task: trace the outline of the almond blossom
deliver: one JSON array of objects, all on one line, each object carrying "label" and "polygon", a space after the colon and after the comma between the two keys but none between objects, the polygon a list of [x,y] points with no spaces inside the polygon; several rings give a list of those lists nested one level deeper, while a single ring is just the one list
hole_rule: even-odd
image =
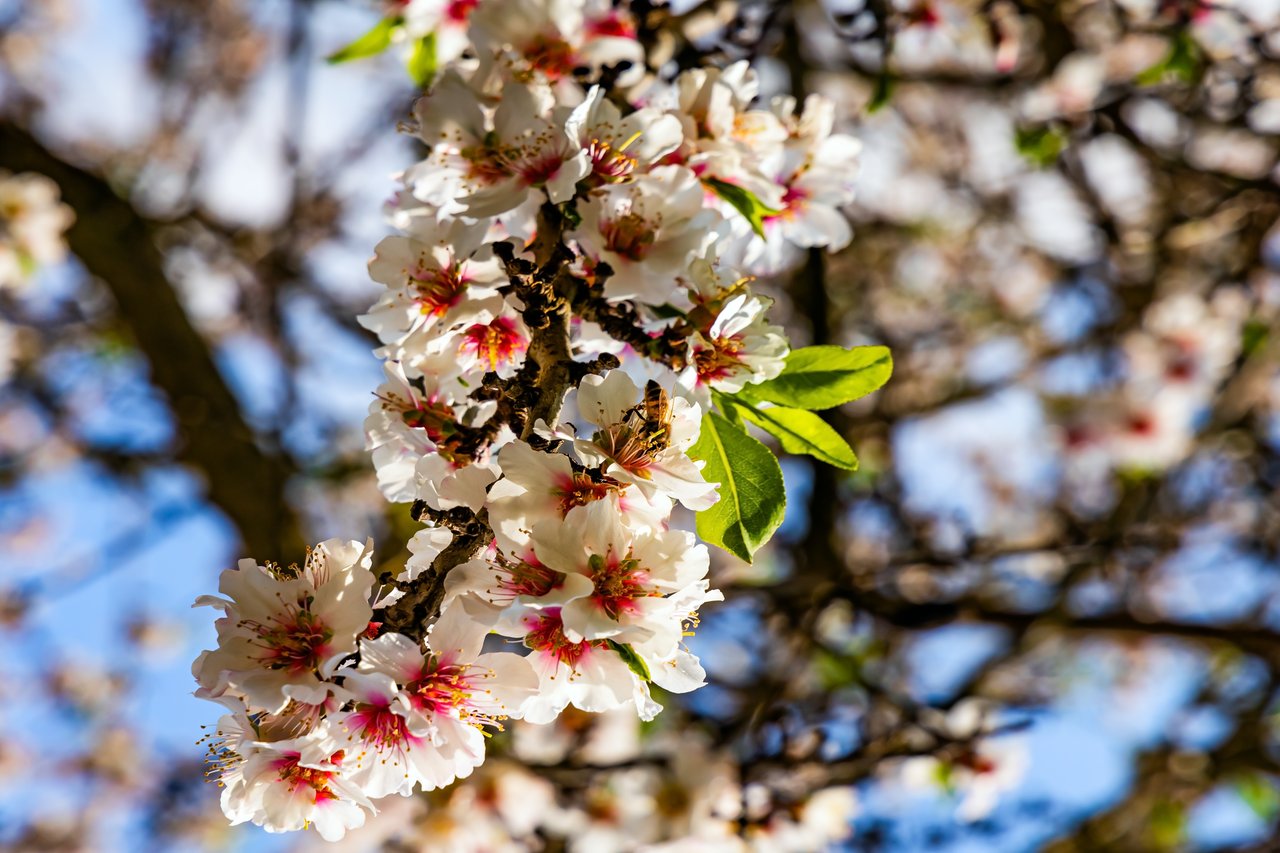
[{"label": "almond blossom", "polygon": [[627,11],[607,2],[576,2],[572,0],[488,0],[473,17],[473,38],[483,54],[509,66],[511,73],[518,77],[537,77],[553,83],[568,78],[579,68],[598,70],[607,66],[633,66],[636,72],[643,68],[644,50],[635,38],[635,27]]},{"label": "almond blossom", "polygon": [[379,244],[369,265],[370,277],[387,286],[388,290],[359,321],[388,345],[398,349],[400,359],[422,358],[431,351],[433,342],[445,332],[492,317],[501,311],[503,303],[495,288],[505,280],[495,259],[474,257],[485,232],[485,226],[454,221],[448,224],[436,222],[419,226],[416,234],[387,237]]},{"label": "almond blossom", "polygon": [[63,235],[75,219],[71,208],[60,202],[58,185],[43,175],[28,172],[14,175],[0,169],[0,290],[25,284],[39,266],[59,262],[67,254]]},{"label": "almond blossom", "polygon": [[645,171],[658,160],[678,147],[682,138],[681,124],[675,117],[650,108],[641,108],[624,116],[619,107],[607,98],[604,90],[598,86],[592,88],[565,121],[565,130],[590,156],[593,179],[602,184],[617,183],[628,180]]},{"label": "almond blossom", "polygon": [[647,495],[636,487],[588,469],[576,468],[567,455],[535,451],[524,441],[515,441],[503,447],[498,458],[504,476],[489,489],[488,500],[490,518],[499,546],[508,553],[516,553],[527,543],[532,529],[543,522],[563,520],[576,509],[600,501],[609,502],[619,514],[626,517],[630,525],[659,528],[672,511],[671,499],[659,494]]},{"label": "almond blossom", "polygon": [[819,95],[810,95],[805,100],[802,114],[795,116],[795,99],[778,97],[770,106],[790,133],[786,142],[762,164],[762,169],[783,191],[776,205],[777,213],[766,216],[764,222],[765,239],[751,241],[742,264],[759,274],[775,274],[798,264],[801,249],[821,247],[834,251],[844,248],[852,238],[852,227],[839,209],[853,201],[861,144],[851,136],[833,133],[835,104]]},{"label": "almond blossom", "polygon": [[716,501],[716,484],[706,483],[697,464],[685,452],[696,441],[700,429],[701,409],[698,404],[677,396],[669,398],[669,410],[658,423],[646,418],[639,389],[631,378],[621,371],[612,371],[604,377],[587,376],[576,393],[576,404],[583,417],[597,428],[590,439],[578,439],[570,432],[557,433],[572,440],[575,453],[584,464],[602,469],[602,473],[618,481],[634,485],[648,496],[665,495],[693,510],[706,509]]},{"label": "almond blossom", "polygon": [[272,741],[264,740],[256,723],[241,712],[223,716],[210,746],[215,776],[222,789],[221,806],[233,826],[250,821],[273,833],[295,831],[312,825],[325,841],[342,840],[347,830],[360,827],[375,809],[366,793],[346,776],[343,752],[327,750],[328,735],[322,728],[295,738]]},{"label": "almond blossom", "polygon": [[404,33],[409,39],[421,39],[429,35],[433,37],[436,61],[442,65],[458,60],[470,45],[467,31],[470,16],[479,4],[479,0],[392,0],[393,11],[402,17]]},{"label": "almond blossom", "polygon": [[249,821],[262,826],[269,832],[295,831],[311,826],[327,841],[340,841],[348,830],[362,826],[373,807],[368,797],[357,785],[342,777],[340,763],[342,756],[336,753],[328,760],[307,759],[288,743],[266,746],[255,746],[249,752],[242,765],[228,780],[222,796],[222,807],[233,825]]},{"label": "almond blossom", "polygon": [[537,679],[527,660],[511,653],[479,654],[486,628],[465,611],[465,605],[460,603],[446,610],[431,631],[425,653],[413,640],[393,632],[362,642],[359,669],[345,672],[344,684],[357,698],[351,710],[334,717],[335,743],[343,747],[351,764],[351,778],[373,797],[410,793],[416,786],[428,791],[467,775],[484,761],[484,726],[501,728],[501,720],[520,714],[523,703],[536,691]]},{"label": "almond blossom", "polygon": [[719,217],[704,205],[704,191],[695,173],[681,166],[660,166],[623,184],[605,186],[595,191],[579,209],[581,223],[571,234],[592,264],[606,264],[611,272],[604,284],[604,294],[611,300],[633,299],[658,306],[678,298],[670,283],[685,270],[691,258],[702,251]]},{"label": "almond blossom", "polygon": [[562,117],[568,111],[557,107],[547,92],[515,81],[504,85],[497,107],[489,113],[478,94],[456,74],[450,72],[416,108],[420,137],[434,148],[430,157],[415,173],[415,183],[426,191],[419,197],[450,213],[459,212],[475,218],[495,216],[518,207],[539,189],[553,202],[563,202],[573,197],[577,182],[592,172],[591,155],[565,129]]},{"label": "almond blossom", "polygon": [[775,377],[783,370],[789,347],[783,328],[767,323],[765,314],[771,301],[752,295],[744,289],[745,277],[729,282],[705,257],[692,262],[690,269],[695,307],[686,316],[695,329],[690,339],[691,358],[689,367],[681,374],[680,381],[703,406],[709,405],[711,388],[727,393],[736,393],[748,384],[755,384]]},{"label": "almond blossom", "polygon": [[521,639],[530,652],[529,659],[539,678],[538,692],[524,707],[524,719],[533,723],[549,723],[569,704],[584,711],[597,712],[623,707],[635,700],[638,690],[643,690],[646,709],[649,703],[647,688],[639,683],[621,655],[604,640],[571,640],[565,630],[559,606],[539,610],[513,611],[496,626],[497,633]]},{"label": "almond blossom", "polygon": [[218,590],[226,597],[202,596],[195,603],[221,609],[224,615],[217,621],[219,648],[201,655],[192,671],[207,696],[220,696],[229,691],[245,698],[250,707],[278,713],[290,703],[289,688],[303,688],[314,693],[342,659],[356,650],[357,636],[366,629],[373,613],[368,601],[372,585],[372,543],[346,542],[331,538],[310,550],[303,568],[260,565],[251,559],[241,560],[236,569],[223,571]]},{"label": "almond blossom", "polygon": [[410,380],[402,364],[390,361],[384,363],[385,382],[378,389],[364,424],[366,447],[371,453],[381,492],[390,501],[410,501],[417,495],[416,467],[420,459],[432,452],[451,457],[450,440],[462,426],[478,426],[494,413],[495,404],[457,405],[451,402],[452,395],[442,386],[446,379],[433,363],[420,363],[421,375]]},{"label": "almond blossom", "polygon": [[668,158],[669,162],[687,165],[702,178],[714,178],[745,188],[772,209],[781,198],[782,192],[761,170],[762,162],[787,140],[788,132],[776,115],[768,110],[748,108],[760,89],[757,75],[744,60],[722,69],[710,68],[689,69],[679,75],[670,90],[654,97],[655,103],[666,106],[669,112],[682,121],[683,145]]},{"label": "almond blossom", "polygon": [[561,616],[566,636],[572,641],[614,638],[627,643],[668,635],[678,643],[681,625],[666,596],[705,578],[708,568],[708,552],[689,532],[630,528],[607,503],[599,502],[570,515],[562,524],[544,523],[533,530],[533,551],[542,565],[555,572],[585,577],[593,585],[587,595],[565,602]]}]

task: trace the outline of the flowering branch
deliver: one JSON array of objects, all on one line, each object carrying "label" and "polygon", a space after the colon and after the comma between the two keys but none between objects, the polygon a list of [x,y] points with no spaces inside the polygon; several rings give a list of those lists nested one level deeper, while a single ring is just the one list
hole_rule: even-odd
[{"label": "flowering branch", "polygon": [[[389,217],[401,233],[379,243],[369,274],[387,289],[360,322],[378,337],[386,375],[366,422],[368,445],[385,497],[409,503],[424,526],[407,545],[412,556],[392,584],[375,597],[369,544],[330,540],[315,547],[300,568],[242,561],[202,603],[220,609],[219,646],[195,662],[199,693],[230,708],[213,745],[230,818],[287,830],[312,823],[328,839],[362,823],[378,797],[441,787],[484,762],[484,732],[510,717],[547,724],[571,706],[592,713],[630,706],[645,721],[659,713],[650,685],[679,694],[702,687],[706,673],[686,645],[704,604],[723,598],[710,584],[708,547],[670,524],[676,502],[697,513],[699,537],[748,561],[779,526],[785,504],[781,471],[774,453],[747,432],[748,422],[775,436],[783,448],[852,469],[857,460],[843,439],[813,413],[870,393],[889,377],[883,348],[790,350],[783,330],[766,322],[771,301],[752,292],[754,276],[788,269],[811,246],[840,247],[851,235],[836,206],[847,202],[857,143],[832,132],[832,106],[818,99],[752,108],[758,84],[744,62],[726,69],[692,68],[674,80],[646,79],[647,55],[625,6],[483,0],[460,22],[440,16],[414,38],[410,67],[434,84],[414,109],[413,131],[431,148],[425,160],[408,170]],[[415,22],[413,3],[337,57],[353,58],[390,43]],[[490,633],[520,641],[526,653],[482,653]]]}]

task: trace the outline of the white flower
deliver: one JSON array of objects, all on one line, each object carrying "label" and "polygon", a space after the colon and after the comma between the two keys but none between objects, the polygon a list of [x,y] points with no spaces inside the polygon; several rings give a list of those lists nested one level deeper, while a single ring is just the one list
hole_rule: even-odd
[{"label": "white flower", "polygon": [[570,514],[562,523],[552,521],[538,526],[533,530],[533,550],[542,566],[566,576],[579,575],[591,582],[589,594],[565,602],[561,614],[566,636],[572,641],[614,638],[623,643],[651,642],[658,648],[674,650],[682,635],[681,614],[675,613],[668,597],[707,576],[708,550],[686,531],[658,531],[631,528],[607,503],[597,502]]},{"label": "white flower", "polygon": [[701,407],[681,397],[669,397],[669,409],[661,421],[654,422],[646,418],[638,387],[624,371],[614,370],[603,376],[586,376],[576,392],[576,404],[583,418],[598,427],[590,439],[579,439],[567,431],[556,435],[573,440],[574,452],[585,465],[601,468],[603,474],[617,481],[633,484],[648,496],[663,494],[696,511],[708,508],[715,503],[717,484],[707,483],[703,478],[700,465],[687,456],[687,449],[697,440],[701,422]]},{"label": "white flower", "polygon": [[518,553],[528,542],[531,530],[542,522],[563,520],[572,510],[600,501],[608,501],[616,511],[626,517],[628,525],[655,528],[662,526],[671,513],[672,502],[662,495],[647,496],[636,487],[586,470],[576,470],[568,457],[562,454],[536,451],[523,441],[513,441],[501,450],[498,459],[503,475],[488,491],[489,518],[500,548],[510,554]]},{"label": "white flower", "polygon": [[393,349],[404,353],[391,352],[392,357],[405,359],[422,358],[431,350],[431,344],[445,332],[470,324],[487,321],[501,311],[503,302],[495,287],[507,281],[496,259],[473,257],[486,231],[484,224],[467,224],[457,219],[447,224],[429,220],[420,224],[417,235],[388,237],[380,242],[369,265],[370,277],[389,288],[359,321]]},{"label": "white flower", "polygon": [[406,545],[411,555],[406,564],[406,571],[399,576],[401,580],[411,581],[430,568],[441,552],[452,542],[453,533],[448,527],[425,527],[415,533]]},{"label": "white flower", "polygon": [[628,183],[608,185],[595,190],[578,208],[582,220],[570,235],[593,263],[606,263],[613,272],[604,283],[604,295],[611,300],[633,299],[658,306],[678,298],[672,282],[684,273],[691,258],[702,250],[719,218],[715,212],[704,207],[704,190],[694,172],[679,166],[660,166]]},{"label": "white flower", "polygon": [[[853,200],[861,144],[853,137],[832,133],[834,121],[834,103],[820,96],[811,94],[805,101],[803,114],[793,117],[794,99],[776,98],[772,108],[780,120],[789,125],[790,137],[762,166],[763,170],[783,191],[776,205],[777,213],[764,219],[765,240],[751,238],[743,263],[754,273],[773,275],[792,267],[802,258],[801,248],[824,247],[831,251],[843,249],[852,239],[852,228],[839,209]],[[735,221],[742,232],[746,230],[746,222],[740,216]]]},{"label": "white flower", "polygon": [[[494,630],[523,640],[541,680],[540,695],[526,707],[526,720],[547,722],[571,704],[585,711],[600,711],[632,703],[643,720],[651,719],[662,709],[649,697],[648,679],[671,692],[689,692],[705,684],[705,671],[682,644],[703,603],[723,597],[704,580],[709,562],[705,546],[695,545],[692,535],[681,531],[630,531],[604,502],[571,511],[563,524],[547,523],[535,529],[529,554],[519,562],[472,563],[458,580],[456,591],[476,587],[487,600],[502,608]],[[636,670],[648,670],[643,680]]]},{"label": "white flower", "polygon": [[511,66],[511,73],[518,77],[536,76],[553,83],[570,77],[577,68],[588,68],[597,72],[604,67],[630,64],[632,72],[619,78],[623,84],[644,71],[644,50],[636,38],[635,26],[625,9],[615,8],[612,3],[577,0],[485,0],[473,17],[472,37],[485,58],[497,55]]},{"label": "white flower", "polygon": [[59,189],[56,183],[42,175],[34,173],[10,174],[0,170],[0,289],[22,285],[39,266],[58,262],[66,255],[66,246],[62,236],[75,219],[72,209],[59,201]]},{"label": "white flower", "polygon": [[573,641],[566,636],[558,606],[539,610],[509,611],[510,616],[498,622],[495,631],[506,636],[521,638],[531,652],[527,659],[533,666],[539,677],[539,693],[524,705],[524,720],[534,723],[549,723],[566,707],[571,705],[585,711],[596,712],[617,708],[632,702],[637,688],[636,679],[621,656],[604,641]]},{"label": "white flower", "polygon": [[434,147],[429,158],[413,170],[415,196],[450,213],[461,213],[474,218],[492,217],[520,207],[535,190],[542,190],[553,203],[565,202],[574,196],[577,182],[591,173],[591,156],[563,127],[564,110],[557,110],[549,94],[519,83],[507,83],[490,121],[476,93],[456,73],[448,72],[416,108],[422,139]]},{"label": "white flower", "polygon": [[1151,398],[1126,399],[1120,400],[1103,428],[1104,445],[1116,468],[1149,471],[1159,471],[1178,463],[1189,455],[1193,446],[1194,432],[1193,428],[1194,400],[1184,395],[1164,393]]},{"label": "white flower", "polygon": [[713,178],[743,187],[769,207],[776,207],[783,192],[762,172],[761,165],[775,156],[788,136],[788,130],[772,111],[747,109],[759,90],[758,78],[745,60],[722,69],[702,68],[686,70],[679,75],[670,91],[655,98],[655,104],[666,104],[669,112],[682,122],[684,143],[665,162],[687,165],[703,178]]},{"label": "white flower", "polygon": [[1167,390],[1178,390],[1194,396],[1206,395],[1212,392],[1234,363],[1240,348],[1243,308],[1226,293],[1211,305],[1195,294],[1183,292],[1167,297],[1151,305],[1144,315],[1144,329],[1128,334],[1123,343],[1128,364],[1128,384],[1149,394],[1157,394]]},{"label": "white flower", "polygon": [[219,740],[210,751],[222,787],[221,806],[232,825],[252,822],[271,832],[297,831],[312,825],[327,842],[340,840],[347,830],[363,826],[367,815],[375,811],[366,794],[344,776],[343,753],[326,751],[328,734],[320,729],[302,737],[274,742],[261,741],[248,718],[241,715],[227,715],[219,722]]},{"label": "white flower", "polygon": [[583,102],[574,109],[565,122],[566,133],[590,154],[593,176],[599,183],[618,183],[644,172],[657,160],[678,147],[682,137],[681,123],[673,116],[663,114],[652,108],[642,108],[623,116],[617,105],[607,98],[601,87],[592,87]]},{"label": "white flower", "polygon": [[[709,405],[709,389],[713,388],[728,393],[735,393],[748,384],[758,383],[775,377],[782,372],[789,348],[784,329],[766,323],[765,312],[772,301],[744,292],[738,292],[722,304],[709,325],[702,325],[690,340],[691,363],[681,376],[681,384],[688,388],[702,405]],[[706,303],[690,314],[691,319],[705,321],[706,314],[717,304],[718,300]],[[698,268],[707,262],[700,259],[694,262],[694,276],[699,277]]]},{"label": "white flower", "polygon": [[195,603],[223,609],[224,614],[217,622],[219,648],[198,657],[192,672],[208,697],[221,695],[229,690],[245,698],[250,707],[278,713],[291,701],[290,688],[315,691],[340,660],[355,651],[357,636],[367,629],[372,613],[368,600],[373,581],[371,570],[372,544],[329,539],[310,549],[304,568],[295,571],[272,565],[262,567],[250,559],[241,560],[237,569],[227,570],[221,574],[219,590],[226,598],[202,596]]},{"label": "white flower", "polygon": [[434,37],[436,63],[442,67],[459,59],[471,44],[467,34],[469,18],[480,0],[405,0],[394,4],[400,7],[397,11],[403,19],[404,35],[412,41],[431,35]]},{"label": "white flower", "polygon": [[345,673],[345,685],[357,698],[353,710],[337,717],[333,724],[345,732],[352,778],[373,797],[410,793],[416,784],[428,791],[470,774],[485,758],[483,726],[500,726],[500,721],[516,714],[537,688],[537,678],[527,660],[511,653],[479,654],[487,629],[458,603],[446,609],[428,635],[428,653],[404,635],[390,633],[362,643],[359,671]]},{"label": "white flower", "polygon": [[948,794],[958,798],[957,817],[967,822],[979,820],[987,816],[996,806],[1001,794],[1016,787],[1024,776],[1028,765],[1027,744],[1023,737],[983,738],[971,749],[946,762],[932,756],[923,756],[907,759],[898,766],[901,780],[909,788],[940,788]]},{"label": "white flower", "polygon": [[416,498],[424,501],[434,509],[444,510],[465,506],[478,513],[483,506],[486,498],[486,490],[498,477],[498,467],[488,460],[472,461],[466,456],[454,461],[438,453],[422,456],[416,467],[417,490]]},{"label": "white flower", "polygon": [[469,384],[478,381],[484,373],[493,372],[504,378],[512,377],[522,364],[530,342],[530,333],[518,313],[508,307],[499,315],[487,321],[476,322],[460,330],[457,337],[456,356],[456,374]]},{"label": "white flower", "polygon": [[[379,387],[364,424],[366,448],[371,451],[380,490],[389,501],[401,502],[413,500],[417,491],[416,466],[423,457],[432,453],[450,455],[449,440],[463,422],[472,427],[481,424],[496,410],[496,401],[468,407],[451,405],[450,396],[443,387],[443,366],[438,358],[429,363],[420,363],[421,375],[409,380],[401,363],[389,361],[383,364],[387,380]],[[451,357],[448,363],[457,364]]]}]

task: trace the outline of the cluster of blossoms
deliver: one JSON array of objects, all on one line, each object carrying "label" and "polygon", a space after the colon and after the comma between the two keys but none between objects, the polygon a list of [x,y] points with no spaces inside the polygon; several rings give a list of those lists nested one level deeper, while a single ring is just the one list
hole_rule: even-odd
[{"label": "cluster of blossoms", "polygon": [[[780,793],[761,781],[742,782],[743,771],[730,754],[710,748],[705,737],[686,727],[644,733],[634,713],[616,711],[590,715],[568,712],[551,725],[515,724],[509,758],[490,758],[474,775],[454,786],[386,808],[378,820],[347,837],[352,848],[390,847],[433,853],[461,853],[482,850],[498,853],[524,853],[549,848],[581,853],[616,851],[655,853],[704,850],[719,853],[806,853],[826,849],[850,837],[858,804],[852,787],[817,783],[812,791]],[[588,784],[554,784],[557,772]]]},{"label": "cluster of blossoms", "polygon": [[1143,327],[1127,334],[1120,343],[1122,380],[1106,395],[1077,410],[1061,431],[1072,481],[1087,493],[1106,481],[1112,471],[1159,472],[1183,461],[1193,453],[1197,433],[1205,415],[1240,353],[1244,323],[1250,308],[1244,292],[1225,287],[1210,300],[1188,292],[1174,294],[1154,303],[1145,311]]},{"label": "cluster of blossoms", "polygon": [[42,175],[33,173],[11,174],[0,170],[0,290],[20,287],[28,281],[39,266],[60,262],[67,253],[63,235],[74,219],[71,209],[59,200],[59,189],[53,181]]},{"label": "cluster of blossoms", "polygon": [[[510,718],[549,724],[568,707],[596,713],[627,707],[645,721],[660,712],[649,685],[680,694],[702,686],[706,673],[684,644],[703,604],[721,597],[710,585],[708,548],[670,522],[676,503],[696,513],[716,503],[717,489],[690,454],[714,393],[731,394],[779,375],[790,347],[781,329],[766,322],[769,300],[752,292],[751,275],[782,270],[811,246],[842,247],[851,236],[838,207],[848,202],[857,143],[832,131],[833,106],[819,97],[752,108],[758,85],[747,65],[686,71],[670,82],[646,78],[636,24],[623,9],[567,0],[485,0],[477,3],[399,3],[402,21],[466,36],[415,110],[411,129],[430,147],[426,159],[407,170],[388,216],[401,233],[379,243],[369,274],[386,289],[360,322],[378,337],[386,374],[366,421],[367,443],[386,499],[413,503],[414,517],[427,525],[410,540],[408,563],[376,590],[369,546],[331,540],[314,548],[302,568],[247,562],[223,574],[218,627],[219,646],[194,664],[201,694],[229,706],[214,742],[227,816],[281,832],[313,824],[326,839],[362,824],[377,798],[440,787],[471,773],[485,759],[484,731]],[[525,653],[482,653],[488,635],[502,636]]]}]

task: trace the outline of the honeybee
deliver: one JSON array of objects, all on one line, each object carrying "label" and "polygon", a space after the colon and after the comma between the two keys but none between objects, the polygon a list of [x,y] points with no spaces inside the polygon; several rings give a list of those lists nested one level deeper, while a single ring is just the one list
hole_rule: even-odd
[{"label": "honeybee", "polygon": [[651,452],[655,452],[667,448],[670,440],[671,404],[667,393],[655,380],[648,380],[645,387],[643,401],[641,405],[643,419],[639,430]]}]

